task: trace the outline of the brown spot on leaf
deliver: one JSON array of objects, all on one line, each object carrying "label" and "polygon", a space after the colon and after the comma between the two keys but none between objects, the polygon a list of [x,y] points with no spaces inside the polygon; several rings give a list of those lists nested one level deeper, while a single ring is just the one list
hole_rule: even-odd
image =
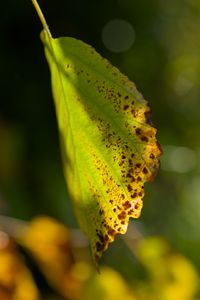
[{"label": "brown spot on leaf", "polygon": [[147,138],[149,137],[143,136],[141,137],[141,141],[146,142],[148,142],[149,139]]},{"label": "brown spot on leaf", "polygon": [[156,158],[155,157],[155,156],[152,152],[149,157],[152,159]]},{"label": "brown spot on leaf", "polygon": [[141,135],[142,131],[141,128],[136,128],[135,131],[137,135]]},{"label": "brown spot on leaf", "polygon": [[132,175],[131,178],[131,183],[135,182],[135,179]]},{"label": "brown spot on leaf", "polygon": [[99,238],[102,243],[104,240],[103,234],[101,233],[97,233],[97,235]]},{"label": "brown spot on leaf", "polygon": [[142,171],[144,174],[147,174],[148,172],[147,168],[145,166]]},{"label": "brown spot on leaf", "polygon": [[126,176],[126,177],[131,178],[132,176],[129,172]]},{"label": "brown spot on leaf", "polygon": [[109,238],[107,234],[106,234],[104,238],[104,243],[107,243],[109,240]]},{"label": "brown spot on leaf", "polygon": [[129,107],[129,105],[124,105],[124,110],[127,110]]},{"label": "brown spot on leaf", "polygon": [[160,153],[158,154],[161,155],[163,154],[163,150],[162,150],[161,146],[157,140],[156,143],[156,144],[158,148]]},{"label": "brown spot on leaf", "polygon": [[108,235],[113,236],[116,234],[116,231],[110,227],[109,226],[107,233],[108,231]]},{"label": "brown spot on leaf", "polygon": [[137,193],[135,191],[132,195],[131,193],[131,198],[136,198],[137,197]]},{"label": "brown spot on leaf", "polygon": [[100,252],[104,250],[104,244],[99,243],[101,242],[96,242],[96,246],[97,252]]},{"label": "brown spot on leaf", "polygon": [[124,209],[126,209],[126,210],[131,207],[131,205],[129,201],[126,201],[123,205]]},{"label": "brown spot on leaf", "polygon": [[129,160],[129,165],[130,167],[133,166],[133,162],[130,158]]},{"label": "brown spot on leaf", "polygon": [[118,213],[118,217],[120,220],[125,219],[126,215],[126,213],[127,212],[123,211],[119,214]]},{"label": "brown spot on leaf", "polygon": [[139,209],[140,206],[137,202],[134,207],[136,210]]},{"label": "brown spot on leaf", "polygon": [[132,186],[130,185],[128,185],[127,188],[130,193],[132,190]]},{"label": "brown spot on leaf", "polygon": [[141,164],[140,163],[136,163],[135,168],[140,168],[141,166]]},{"label": "brown spot on leaf", "polygon": [[133,168],[130,168],[128,171],[129,174],[133,174],[134,171]]},{"label": "brown spot on leaf", "polygon": [[101,216],[104,212],[104,210],[102,209],[101,210],[100,208],[99,213]]}]

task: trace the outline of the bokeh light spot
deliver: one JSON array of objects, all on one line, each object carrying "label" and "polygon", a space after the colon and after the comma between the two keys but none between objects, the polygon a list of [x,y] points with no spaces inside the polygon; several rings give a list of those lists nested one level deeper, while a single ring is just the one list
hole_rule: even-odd
[{"label": "bokeh light spot", "polygon": [[110,21],[106,24],[105,25],[102,31],[102,40],[106,48],[113,52],[119,53],[127,50],[131,47],[135,40],[135,32],[133,26],[128,22],[122,19],[116,19]]},{"label": "bokeh light spot", "polygon": [[193,82],[185,77],[180,75],[175,82],[175,87],[174,85],[175,92],[176,92],[178,96],[182,96],[186,94],[191,90],[194,85],[194,82]]},{"label": "bokeh light spot", "polygon": [[173,146],[169,145],[164,147],[164,152],[165,154],[161,160],[161,165],[163,170],[170,171],[181,173],[186,173],[191,171],[195,168],[196,162],[196,156],[195,152],[191,149],[186,147],[181,147]]}]

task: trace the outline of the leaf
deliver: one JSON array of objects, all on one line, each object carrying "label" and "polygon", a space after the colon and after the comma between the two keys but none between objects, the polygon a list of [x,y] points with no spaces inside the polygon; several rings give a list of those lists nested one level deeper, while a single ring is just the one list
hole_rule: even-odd
[{"label": "leaf", "polygon": [[147,277],[148,281],[142,283],[142,285],[140,281],[139,299],[156,299],[179,300],[187,300],[196,299],[195,296],[199,289],[199,276],[197,271],[192,263],[185,257],[179,253],[175,253],[174,251],[165,239],[156,236],[152,236],[147,238],[140,241],[137,245],[137,257],[142,264],[145,268],[147,272]]},{"label": "leaf", "polygon": [[[93,274],[92,274],[91,278],[86,283],[82,293],[82,299],[87,300],[94,300],[92,299],[101,300],[119,300],[123,299],[128,300],[138,300],[133,293],[132,289],[130,288],[128,284],[121,275],[121,274],[117,272],[117,271],[106,266],[102,266],[101,269],[101,277],[97,272]],[[135,285],[134,288],[135,290]],[[118,287],[116,288],[113,287]]]},{"label": "leaf", "polygon": [[79,224],[90,240],[93,258],[97,261],[117,234],[126,232],[130,217],[139,218],[143,203],[142,199],[144,195],[144,183],[153,179],[159,167],[159,157],[161,153],[161,149],[155,138],[156,130],[149,121],[150,107],[137,90],[134,84],[116,68],[103,58],[90,46],[73,38],[64,37],[52,39],[43,30],[41,37],[44,44],[46,57],[50,67],[52,79],[52,87],[58,121],[64,165],[64,172],[68,188]]},{"label": "leaf", "polygon": [[13,239],[11,238],[5,233],[1,230],[1,234],[0,255],[0,299],[3,300],[40,300],[40,294],[38,290],[37,286],[32,275],[30,271],[25,264],[25,263],[21,256]]},{"label": "leaf", "polygon": [[21,235],[20,244],[30,253],[34,260],[37,264],[38,268],[42,273],[50,286],[56,291],[60,294],[67,299],[76,299],[80,291],[82,283],[78,276],[74,275],[74,270],[75,266],[74,261],[72,254],[70,233],[67,227],[64,226],[52,218],[44,216],[40,216],[33,219],[25,229],[22,236]]}]

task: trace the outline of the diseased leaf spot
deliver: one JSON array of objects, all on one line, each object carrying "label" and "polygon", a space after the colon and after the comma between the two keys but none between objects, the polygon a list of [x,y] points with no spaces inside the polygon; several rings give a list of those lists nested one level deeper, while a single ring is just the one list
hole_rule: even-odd
[{"label": "diseased leaf spot", "polygon": [[141,141],[146,142],[148,142],[148,137],[144,136],[142,136],[141,139]]},{"label": "diseased leaf spot", "polygon": [[132,194],[131,193],[131,198],[136,198],[137,197],[137,193],[136,192]]},{"label": "diseased leaf spot", "polygon": [[140,163],[136,163],[135,167],[136,169],[141,167],[141,164]]},{"label": "diseased leaf spot", "polygon": [[129,210],[127,209],[131,207],[131,205],[129,201],[127,201],[123,204],[124,208],[124,209]]},{"label": "diseased leaf spot", "polygon": [[129,105],[124,105],[124,110],[127,110],[129,107]]},{"label": "diseased leaf spot", "polygon": [[131,192],[133,189],[131,185],[129,184],[127,187],[129,192]]},{"label": "diseased leaf spot", "polygon": [[108,235],[113,236],[116,234],[116,231],[110,227],[107,229]]},{"label": "diseased leaf spot", "polygon": [[104,240],[105,243],[107,243],[109,239],[108,235],[105,235]]},{"label": "diseased leaf spot", "polygon": [[129,160],[129,165],[130,167],[133,166],[133,162],[130,158]]},{"label": "diseased leaf spot", "polygon": [[100,251],[104,250],[104,244],[103,243],[101,244],[100,242],[96,242],[96,246],[97,252],[102,252]]},{"label": "diseased leaf spot", "polygon": [[155,156],[152,152],[150,155],[151,160],[152,159],[156,158],[155,157]]},{"label": "diseased leaf spot", "polygon": [[127,212],[123,211],[118,215],[119,220],[125,219],[126,217],[126,213]]},{"label": "diseased leaf spot", "polygon": [[101,216],[104,212],[104,210],[102,209],[101,210],[100,208],[99,213]]},{"label": "diseased leaf spot", "polygon": [[141,128],[137,128],[136,127],[135,132],[137,135],[141,135],[142,132]]},{"label": "diseased leaf spot", "polygon": [[145,166],[142,171],[144,174],[147,174],[148,172],[147,168]]},{"label": "diseased leaf spot", "polygon": [[97,233],[97,235],[99,238],[102,243],[104,241],[104,237],[103,237],[102,233]]}]

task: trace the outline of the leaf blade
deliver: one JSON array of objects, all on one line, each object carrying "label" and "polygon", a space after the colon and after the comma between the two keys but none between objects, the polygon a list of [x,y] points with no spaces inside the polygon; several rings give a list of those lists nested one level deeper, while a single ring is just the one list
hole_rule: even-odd
[{"label": "leaf blade", "polygon": [[126,232],[130,217],[138,218],[142,209],[144,192],[144,183],[151,180],[155,175],[159,167],[159,158],[161,150],[156,139],[156,130],[149,122],[150,109],[147,102],[137,90],[134,84],[116,68],[110,65],[108,61],[100,56],[92,47],[78,40],[71,38],[50,39],[43,31],[42,37],[48,62],[51,70],[52,78],[52,86],[56,108],[64,160],[64,171],[68,187],[79,223],[82,228],[90,239],[93,256],[97,262],[116,234]]}]

